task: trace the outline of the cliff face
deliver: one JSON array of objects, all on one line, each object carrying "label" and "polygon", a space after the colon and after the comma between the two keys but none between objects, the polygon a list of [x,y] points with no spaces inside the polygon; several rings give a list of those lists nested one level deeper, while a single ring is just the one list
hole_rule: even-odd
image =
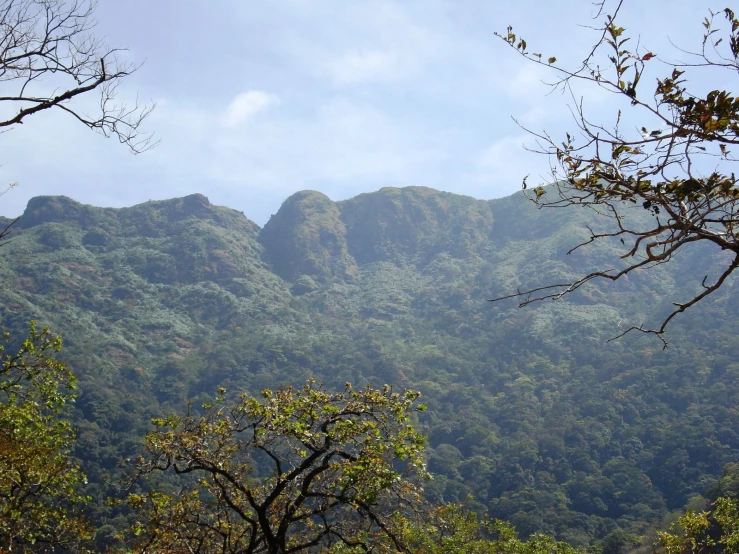
[{"label": "cliff face", "polygon": [[245,277],[266,264],[271,271],[303,294],[328,281],[352,282],[360,276],[362,266],[381,262],[401,266],[425,267],[441,255],[460,260],[499,260],[506,244],[538,244],[540,249],[555,243],[565,245],[582,226],[557,214],[543,218],[521,198],[485,201],[421,187],[383,189],[340,202],[334,202],[322,193],[311,191],[298,192],[287,199],[278,211],[262,229],[235,210],[211,205],[206,197],[199,194],[163,201],[154,201],[123,209],[91,207],[65,197],[39,197],[32,199],[14,228],[37,234],[39,243],[49,249],[70,248],[80,245],[103,253],[127,248],[127,257],[141,275],[154,282],[195,282],[201,279],[217,281]]},{"label": "cliff face", "polygon": [[[151,283],[194,283],[206,281],[222,284],[232,291],[254,291],[254,283],[279,280],[297,296],[311,292],[328,282],[355,283],[364,269],[382,263],[424,271],[436,279],[440,288],[445,280],[455,286],[438,267],[448,266],[447,257],[467,272],[477,274],[477,284],[492,294],[578,273],[618,257],[613,245],[585,254],[564,255],[568,248],[586,236],[586,225],[602,224],[587,214],[551,210],[542,213],[518,195],[499,200],[485,201],[421,187],[384,188],[337,203],[317,191],[303,191],[292,195],[262,229],[235,210],[211,205],[207,198],[199,194],[120,209],[90,207],[65,197],[40,197],[32,199],[20,220],[14,225],[15,233],[25,233],[49,252],[82,248],[85,252],[112,257],[111,264],[122,263]],[[673,286],[669,280],[658,284],[666,292]]]},{"label": "cliff face", "polygon": [[324,195],[314,191],[302,191],[291,196],[265,226],[260,236],[265,255],[277,274],[290,282],[305,276],[324,283],[327,279],[352,280],[358,276],[359,267],[374,262],[425,265],[437,254],[446,253],[459,259],[480,254],[483,243],[491,236],[493,228],[491,203],[422,187],[403,188],[384,188],[375,193],[364,194],[342,202],[334,202]]},{"label": "cliff face", "polygon": [[[153,283],[196,283],[204,280],[228,285],[234,290],[243,289],[243,279],[270,280],[279,279],[298,296],[317,289],[319,285],[330,282],[352,283],[361,277],[363,268],[382,263],[438,274],[435,268],[447,258],[459,261],[468,271],[479,272],[478,283],[492,294],[521,286],[534,285],[536,280],[560,279],[618,259],[617,243],[567,256],[568,248],[587,237],[587,227],[605,225],[596,215],[580,211],[538,210],[519,195],[497,200],[484,201],[422,187],[386,188],[336,203],[320,192],[302,191],[290,196],[262,230],[238,211],[210,204],[206,197],[199,194],[163,201],[153,201],[123,209],[99,208],[82,204],[66,197],[34,197],[13,229],[15,234],[23,233],[48,252],[83,248],[84,252],[111,256],[128,264],[135,273]],[[672,287],[672,280],[657,283],[664,293]],[[643,217],[645,212],[637,209],[635,217]]]},{"label": "cliff face", "polygon": [[332,278],[339,279],[354,279],[358,273],[356,262],[349,253],[346,228],[342,220],[339,206],[323,194],[313,191],[303,191],[295,194],[286,200],[278,211],[263,228],[259,239],[265,249],[265,257],[272,265],[276,273],[286,280],[293,281],[303,276],[322,282]]}]

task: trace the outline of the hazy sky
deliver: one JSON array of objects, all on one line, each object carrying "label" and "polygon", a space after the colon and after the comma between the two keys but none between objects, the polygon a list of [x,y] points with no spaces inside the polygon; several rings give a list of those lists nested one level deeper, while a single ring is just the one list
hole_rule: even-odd
[{"label": "hazy sky", "polygon": [[[547,160],[521,148],[527,137],[510,116],[537,130],[544,128],[556,135],[572,128],[564,96],[548,95],[542,82],[553,74],[522,59],[492,34],[511,24],[528,40],[529,49],[575,62],[583,58],[596,34],[587,28],[593,8],[590,0],[407,0],[403,1],[343,0],[99,0],[97,33],[114,46],[127,46],[129,59],[146,63],[120,86],[122,97],[156,100],[157,108],[147,125],[162,142],[155,150],[134,157],[113,139],[106,140],[78,125],[66,114],[43,113],[0,137],[0,182],[19,182],[20,186],[0,198],[0,215],[20,215],[30,197],[45,194],[62,194],[98,206],[121,206],[201,192],[214,203],[244,211],[249,218],[262,225],[287,197],[298,190],[316,189],[338,200],[387,186],[421,185],[482,198],[505,196],[519,190],[522,177],[530,172],[529,184],[546,173]],[[695,46],[703,31],[700,23],[710,6],[703,0],[626,0],[621,24],[641,35],[641,43],[659,55],[670,52],[666,36],[687,47]],[[584,88],[585,107],[608,118],[614,110],[613,98]]]}]

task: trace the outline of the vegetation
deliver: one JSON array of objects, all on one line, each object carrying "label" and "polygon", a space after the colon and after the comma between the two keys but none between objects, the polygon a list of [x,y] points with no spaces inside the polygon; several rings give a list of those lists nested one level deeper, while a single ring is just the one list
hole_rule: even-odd
[{"label": "vegetation", "polygon": [[[344,228],[346,249],[333,250],[344,262],[320,265],[320,273],[281,276],[268,263],[285,253],[239,212],[215,206],[199,195],[116,210],[85,206],[64,198],[34,198],[0,259],[0,277],[9,285],[0,290],[0,313],[6,325],[18,333],[32,317],[66,333],[65,358],[79,377],[78,399],[65,412],[78,431],[73,453],[88,474],[89,516],[99,530],[96,548],[112,547],[137,518],[122,506],[108,506],[106,498],[118,496],[119,460],[138,456],[141,437],[150,432],[149,420],[214,401],[211,393],[220,386],[254,396],[315,377],[330,390],[342,390],[345,382],[378,388],[386,383],[421,391],[429,410],[418,414],[417,430],[429,438],[425,457],[434,479],[424,484],[425,495],[432,504],[464,503],[468,509],[513,523],[523,538],[540,531],[578,547],[652,542],[694,496],[703,494],[736,457],[739,423],[734,400],[739,394],[735,358],[739,354],[736,287],[730,282],[692,314],[691,321],[675,321],[672,348],[662,352],[647,338],[605,344],[617,321],[665,308],[659,298],[680,292],[701,270],[720,264],[721,258],[698,248],[645,276],[614,288],[597,285],[532,311],[485,305],[484,299],[493,293],[560,275],[573,275],[600,262],[613,251],[564,255],[568,244],[599,222],[598,216],[539,210],[520,196],[487,202],[421,188],[387,189],[334,204]],[[286,219],[283,234],[306,233],[320,241],[293,239],[292,259],[309,259],[324,238],[340,232],[331,211],[316,209],[310,194],[294,200],[295,220]],[[184,485],[164,472],[152,487],[170,494]],[[357,276],[345,274],[347,264],[357,266]],[[649,216],[637,206],[633,217]],[[311,200],[303,213],[300,198]]]},{"label": "vegetation", "polygon": [[[566,174],[553,189],[534,189],[536,205],[583,204],[603,209],[589,212],[538,211],[521,196],[487,202],[417,187],[389,188],[337,203],[319,193],[304,191],[291,196],[264,229],[199,195],[116,210],[85,206],[63,197],[33,198],[0,258],[0,318],[16,334],[32,319],[66,331],[66,356],[79,375],[79,395],[73,403],[76,380],[56,357],[62,341],[32,323],[28,340],[2,348],[0,379],[0,551],[282,552],[323,551],[335,554],[362,552],[572,554],[583,551],[622,554],[659,542],[664,552],[737,552],[739,333],[737,290],[729,278],[737,262],[734,235],[736,193],[730,148],[736,141],[736,102],[726,91],[691,96],[678,69],[660,80],[654,105],[641,92],[654,52],[628,51],[613,13],[597,46],[580,70],[563,73],[563,87],[581,79],[612,91],[668,128],[645,123],[636,140],[616,132],[600,134],[579,111],[585,147],[569,136],[563,146],[541,135]],[[1,126],[11,126],[44,109],[64,109],[95,130],[116,135],[136,152],[150,144],[137,133],[147,110],[108,109],[116,85],[132,68],[110,69],[116,52],[87,37],[91,4],[5,1],[0,66],[27,106]],[[738,21],[728,9],[721,14],[732,27],[722,44],[709,17],[700,64],[736,70]],[[633,335],[614,345],[602,341],[620,320],[658,320],[633,328],[661,336],[669,322],[675,347],[666,352]],[[77,79],[63,95],[23,98],[26,83],[49,72]],[[564,300],[531,313],[480,304],[482,299],[519,289],[524,303],[555,297]],[[87,119],[74,111],[68,101],[95,88],[103,94],[102,116]],[[604,262],[620,252],[629,238],[625,269],[603,273]],[[510,28],[504,39],[535,63],[542,62]],[[704,155],[716,154],[719,168],[706,177],[694,163]],[[597,54],[611,47],[613,79],[598,70]],[[125,495],[119,488],[122,458],[135,474]],[[692,321],[674,320],[674,315],[700,302]],[[684,294],[693,299],[673,307],[660,299]],[[566,245],[596,242],[602,247],[588,253]],[[733,253],[731,258],[704,247],[709,242]],[[595,276],[617,281],[617,287],[600,287]],[[615,217],[617,232],[599,230]],[[428,411],[416,402],[423,391]]]},{"label": "vegetation", "polygon": [[3,356],[0,381],[0,550],[9,551],[54,552],[75,547],[80,541],[90,537],[91,528],[81,515],[81,509],[89,499],[79,491],[86,478],[69,454],[74,439],[70,424],[57,417],[65,403],[73,399],[74,378],[64,365],[54,357],[61,347],[61,339],[50,334],[48,329],[38,330],[32,321],[27,337],[16,354],[5,354],[5,347],[0,344],[0,352]]},{"label": "vegetation", "polygon": [[724,468],[723,475],[708,489],[706,499],[696,499],[685,513],[676,519],[670,526],[668,531],[658,533],[659,543],[667,554],[690,551],[695,552],[725,552],[730,553],[739,552],[739,464],[730,463]]},{"label": "vegetation", "polygon": [[666,554],[680,554],[684,552],[702,552],[711,551],[732,553],[739,552],[739,503],[736,499],[726,498],[720,498],[714,503],[715,508],[711,511],[697,512],[689,510],[674,523],[670,526],[670,531],[659,533],[660,542]]},{"label": "vegetation", "polygon": [[347,384],[343,393],[331,393],[311,382],[302,389],[263,390],[259,399],[245,394],[234,404],[227,403],[222,389],[213,403],[206,405],[204,415],[158,419],[153,423],[161,429],[146,436],[147,455],[137,460],[138,476],[170,471],[181,477],[191,474],[198,479],[180,488],[174,496],[152,491],[148,496],[132,495],[128,502],[136,508],[146,507],[146,523],[140,525],[136,533],[145,536],[140,551],[283,553],[310,551],[337,543],[367,549],[377,533],[389,539],[400,552],[408,551],[389,525],[393,513],[420,504],[420,489],[398,469],[397,462],[404,461],[407,469],[421,477],[425,475],[422,453],[423,439],[410,424],[410,412],[419,394],[410,390],[396,394],[391,388],[354,390]]},{"label": "vegetation", "polygon": [[[28,337],[19,347],[17,354],[6,354],[6,346],[0,345],[2,364],[0,371],[0,551],[57,551],[76,547],[79,542],[91,536],[91,528],[81,515],[81,505],[90,500],[79,491],[86,478],[70,455],[74,437],[70,423],[59,418],[67,402],[74,399],[75,379],[63,363],[53,356],[61,349],[61,339],[52,335],[47,327],[39,331],[32,320]],[[4,132],[47,110],[62,110],[82,124],[106,137],[114,136],[136,154],[153,146],[150,135],[142,132],[142,125],[154,106],[129,105],[116,101],[117,89],[121,81],[137,68],[118,59],[119,49],[111,48],[91,33],[95,3],[87,0],[2,0],[0,4],[0,80],[4,89],[0,104],[4,109],[0,129]],[[99,102],[97,110],[82,109],[77,100],[97,92]],[[6,220],[0,224],[0,240],[8,234],[14,221]]]},{"label": "vegetation", "polygon": [[[402,534],[402,539],[409,545],[412,552],[420,554],[576,554],[581,551],[563,542],[559,542],[549,536],[542,534],[535,534],[525,540],[520,539],[512,525],[500,520],[491,520],[486,516],[481,517],[459,505],[452,505],[436,507],[421,524],[410,524],[402,518],[397,518]],[[381,546],[378,551],[384,552]],[[387,552],[393,552],[392,548]]]},{"label": "vegetation", "polygon": [[[561,78],[552,86],[567,89],[577,98],[577,85],[587,83],[613,94],[620,103],[614,105],[614,124],[608,125],[588,117],[582,99],[571,106],[578,132],[557,139],[546,132],[529,131],[538,139],[539,151],[551,157],[553,190],[535,187],[533,200],[539,207],[590,206],[611,219],[616,228],[589,229],[589,236],[570,250],[616,238],[622,243],[621,266],[614,269],[599,268],[575,279],[527,288],[501,298],[518,297],[522,306],[541,300],[561,298],[595,279],[617,281],[639,269],[650,268],[671,261],[676,254],[697,241],[729,253],[716,270],[716,274],[701,276],[698,289],[679,302],[654,326],[639,324],[627,327],[619,336],[634,330],[661,336],[672,319],[719,289],[739,265],[739,243],[736,232],[739,221],[739,190],[735,173],[736,158],[731,149],[739,143],[739,101],[731,91],[712,87],[724,84],[724,75],[734,76],[739,68],[739,21],[729,7],[718,13],[710,12],[704,22],[701,49],[696,53],[677,48],[676,55],[688,57],[686,62],[677,62],[648,49],[649,35],[635,45],[617,21],[624,0],[619,0],[612,9],[607,1],[599,2],[597,17],[602,19],[597,42],[578,67],[568,68],[558,65],[556,57],[530,51],[528,42],[509,29],[499,36],[529,61],[553,68]],[[651,217],[631,220],[626,207],[639,204]]]}]

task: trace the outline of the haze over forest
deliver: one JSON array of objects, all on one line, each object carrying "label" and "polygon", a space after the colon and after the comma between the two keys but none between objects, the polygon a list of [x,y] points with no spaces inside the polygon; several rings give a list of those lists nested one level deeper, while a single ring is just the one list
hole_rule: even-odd
[{"label": "haze over forest", "polygon": [[494,3],[304,0],[190,6],[168,0],[97,3],[93,0],[0,0],[0,283],[0,553],[31,554],[739,554],[739,181],[739,98],[731,92],[739,67],[739,16],[729,7],[655,0],[640,6],[629,0],[602,0],[585,6],[585,24],[575,25],[582,1]]},{"label": "haze over forest", "polygon": [[[102,506],[121,459],[134,454],[151,418],[210,400],[217,387],[253,393],[314,378],[330,387],[392,384],[420,390],[428,407],[417,423],[429,440],[428,463],[435,479],[425,485],[429,497],[440,502],[459,502],[515,524],[522,536],[541,530],[584,547],[623,528],[633,537],[647,536],[693,498],[704,494],[726,465],[737,460],[739,420],[733,405],[738,393],[736,291],[732,282],[710,301],[675,322],[666,351],[653,337],[632,337],[606,343],[625,322],[660,316],[672,300],[690,294],[694,276],[721,260],[721,252],[698,247],[668,266],[613,284],[594,284],[563,300],[523,310],[512,304],[490,305],[485,299],[517,289],[579,274],[613,255],[606,249],[564,252],[591,227],[605,223],[592,213],[537,209],[520,194],[499,200],[485,201],[419,187],[385,189],[337,203],[313,190],[293,194],[262,229],[238,211],[212,205],[202,194],[119,209],[91,207],[64,197],[35,197],[15,227],[0,264],[2,320],[19,335],[30,318],[65,333],[64,357],[79,377],[79,397],[68,413],[79,432],[73,454],[81,461],[98,504],[94,517],[120,529],[127,520]],[[634,209],[633,217],[649,217],[642,209]]]}]

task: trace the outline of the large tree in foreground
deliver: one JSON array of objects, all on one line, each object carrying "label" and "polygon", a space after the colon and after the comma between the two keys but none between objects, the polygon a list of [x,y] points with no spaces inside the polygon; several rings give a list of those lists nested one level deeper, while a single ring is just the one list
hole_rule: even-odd
[{"label": "large tree in foreground", "polygon": [[[421,523],[409,522],[399,515],[395,519],[395,531],[414,554],[585,554],[583,551],[541,533],[536,533],[524,540],[519,538],[514,527],[510,524],[497,519],[491,519],[486,515],[481,516],[458,505],[451,504],[431,509]],[[379,541],[372,551],[378,554],[397,554],[397,550],[387,541]],[[342,545],[332,550],[329,554],[358,554],[362,551],[358,548],[349,548]]]},{"label": "large tree in foreground", "polygon": [[136,531],[142,539],[138,547],[141,552],[240,553],[283,553],[311,551],[337,544],[366,547],[381,535],[399,551],[408,551],[393,530],[393,513],[410,512],[420,504],[420,490],[414,481],[425,474],[422,457],[424,439],[411,427],[410,411],[424,408],[416,403],[420,393],[409,391],[395,393],[391,388],[354,390],[347,384],[345,391],[336,394],[310,383],[301,389],[264,390],[260,399],[246,395],[230,404],[221,393],[213,404],[205,407],[204,413],[153,421],[160,428],[146,437],[147,454],[136,461],[139,477],[164,472],[180,475],[180,491],[174,495],[159,493],[130,496],[130,503],[144,515]]},{"label": "large tree in foreground", "polygon": [[0,552],[59,552],[76,550],[81,542],[90,537],[91,530],[80,513],[86,499],[79,489],[86,479],[69,454],[75,437],[69,423],[58,418],[64,404],[73,398],[75,378],[56,357],[62,341],[45,329],[39,331],[32,322],[29,334],[16,353],[7,353],[4,345],[0,345],[1,362],[0,369]]},{"label": "large tree in foreground", "polygon": [[658,533],[659,541],[665,554],[703,553],[720,554],[736,554],[739,550],[739,502],[736,498],[720,497],[712,505],[710,511],[697,512],[689,509],[671,525],[669,531]]},{"label": "large tree in foreground", "polygon": [[[620,336],[634,330],[662,336],[671,320],[718,289],[739,265],[739,189],[737,185],[735,148],[739,143],[739,101],[732,91],[721,88],[727,83],[735,83],[739,69],[739,20],[729,7],[696,23],[697,32],[702,32],[701,47],[694,52],[677,49],[672,54],[652,52],[643,46],[657,30],[630,42],[625,30],[618,23],[619,12],[625,7],[623,0],[611,3],[607,0],[597,3],[598,39],[580,64],[572,69],[558,64],[556,56],[530,51],[528,43],[510,28],[499,36],[529,61],[552,68],[560,76],[553,85],[573,93],[572,110],[578,130],[559,138],[544,132],[529,131],[538,139],[538,151],[551,157],[553,187],[536,187],[531,197],[540,207],[586,206],[611,217],[615,224],[611,231],[591,231],[587,242],[573,246],[572,251],[586,244],[617,238],[624,246],[621,267],[595,271],[569,282],[551,283],[503,297],[518,298],[521,306],[545,299],[559,299],[595,279],[618,280],[637,270],[669,262],[676,253],[689,243],[710,243],[729,254],[718,276],[704,278],[694,296],[674,302],[674,308],[654,329],[637,324],[623,330]],[[593,120],[573,91],[576,83],[599,87],[615,96],[612,122]],[[649,218],[629,218],[627,208],[636,204],[649,212]]]}]

